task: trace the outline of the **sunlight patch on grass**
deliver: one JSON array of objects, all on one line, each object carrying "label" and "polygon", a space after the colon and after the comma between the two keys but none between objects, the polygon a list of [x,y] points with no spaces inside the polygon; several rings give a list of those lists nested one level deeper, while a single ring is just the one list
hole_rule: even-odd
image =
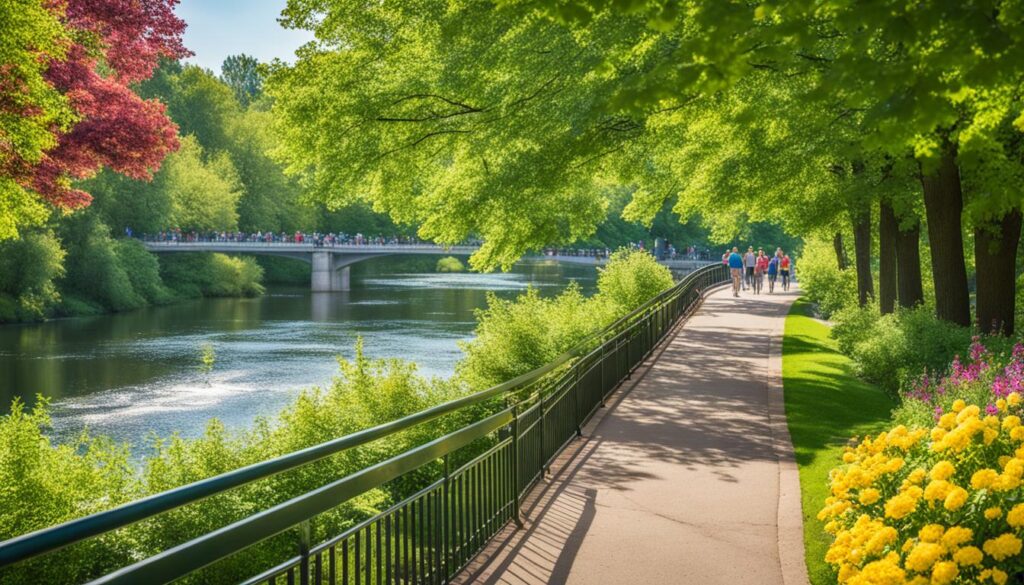
[{"label": "sunlight patch on grass", "polygon": [[811,582],[816,585],[836,583],[836,575],[823,560],[830,541],[816,516],[828,494],[828,473],[840,460],[842,449],[852,437],[880,431],[886,427],[894,404],[881,389],[856,379],[850,372],[851,361],[838,352],[835,342],[829,336],[829,327],[811,317],[810,303],[800,298],[792,307],[786,320],[783,344],[783,375],[786,415],[799,469],[804,525],[805,555]]}]

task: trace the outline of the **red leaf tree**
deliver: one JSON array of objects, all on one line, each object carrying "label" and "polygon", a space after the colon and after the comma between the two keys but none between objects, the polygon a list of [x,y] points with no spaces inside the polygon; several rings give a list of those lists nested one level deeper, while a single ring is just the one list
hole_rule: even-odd
[{"label": "red leaf tree", "polygon": [[64,25],[75,33],[64,59],[51,63],[46,74],[46,80],[67,97],[79,120],[66,132],[58,131],[58,142],[29,173],[26,184],[58,208],[71,209],[87,206],[92,198],[72,185],[73,180],[89,178],[105,166],[132,178],[151,178],[165,156],[178,147],[176,125],[166,116],[164,105],[156,100],[144,100],[132,91],[130,84],[149,78],[161,58],[177,59],[190,55],[180,40],[186,24],[172,12],[178,0],[68,0],[53,3],[53,10],[61,12]]}]

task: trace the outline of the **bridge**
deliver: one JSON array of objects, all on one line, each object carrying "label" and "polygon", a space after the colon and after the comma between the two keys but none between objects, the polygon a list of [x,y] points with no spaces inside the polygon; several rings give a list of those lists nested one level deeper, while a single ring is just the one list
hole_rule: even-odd
[{"label": "bridge", "polygon": [[[143,241],[145,248],[152,253],[197,253],[210,252],[273,256],[289,258],[310,263],[312,267],[311,288],[313,292],[337,292],[350,290],[350,266],[368,259],[399,254],[469,256],[478,250],[480,246],[464,245],[446,247],[433,244],[351,244],[317,245],[312,243],[276,242],[201,241]],[[566,263],[599,266],[607,262],[607,256],[546,254],[523,258],[534,260],[550,260]],[[661,260],[660,262],[674,271],[689,272],[713,262],[686,259]]]}]

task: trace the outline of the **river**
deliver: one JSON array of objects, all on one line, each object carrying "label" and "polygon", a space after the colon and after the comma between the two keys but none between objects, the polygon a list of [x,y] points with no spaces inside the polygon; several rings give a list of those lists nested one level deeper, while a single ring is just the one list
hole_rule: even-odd
[{"label": "river", "polygon": [[[351,292],[312,295],[307,288],[271,286],[264,296],[247,299],[202,299],[112,315],[0,327],[0,403],[5,413],[15,396],[33,404],[37,394],[50,398],[54,438],[67,441],[85,429],[137,446],[146,444],[151,434],[164,437],[176,432],[187,437],[200,436],[209,418],[219,418],[231,429],[251,424],[256,416],[274,414],[303,388],[328,385],[338,370],[336,356],[352,357],[357,336],[362,336],[368,357],[399,357],[416,362],[424,375],[449,376],[461,354],[457,342],[470,338],[475,325],[474,310],[485,306],[488,291],[503,297],[516,296],[532,284],[546,294],[555,294],[571,281],[577,281],[589,295],[593,290],[597,271],[592,267],[542,262],[519,263],[507,274],[433,273],[433,259],[393,257],[367,261],[353,267]],[[216,358],[211,372],[201,368],[202,347],[212,346]]]}]

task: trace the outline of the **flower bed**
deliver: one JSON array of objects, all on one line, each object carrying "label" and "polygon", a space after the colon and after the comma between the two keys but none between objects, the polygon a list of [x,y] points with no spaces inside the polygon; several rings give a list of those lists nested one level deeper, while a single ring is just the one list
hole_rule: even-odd
[{"label": "flower bed", "polygon": [[937,379],[925,377],[905,396],[904,404],[893,414],[897,426],[846,449],[842,465],[831,473],[830,495],[819,515],[834,538],[825,560],[836,568],[841,584],[1003,583],[1020,579],[1024,572],[1021,537],[1024,533],[1024,436],[1022,396],[1024,392],[1024,346],[1018,344],[1009,355],[993,353],[975,338],[966,364],[956,359],[948,376]]}]

